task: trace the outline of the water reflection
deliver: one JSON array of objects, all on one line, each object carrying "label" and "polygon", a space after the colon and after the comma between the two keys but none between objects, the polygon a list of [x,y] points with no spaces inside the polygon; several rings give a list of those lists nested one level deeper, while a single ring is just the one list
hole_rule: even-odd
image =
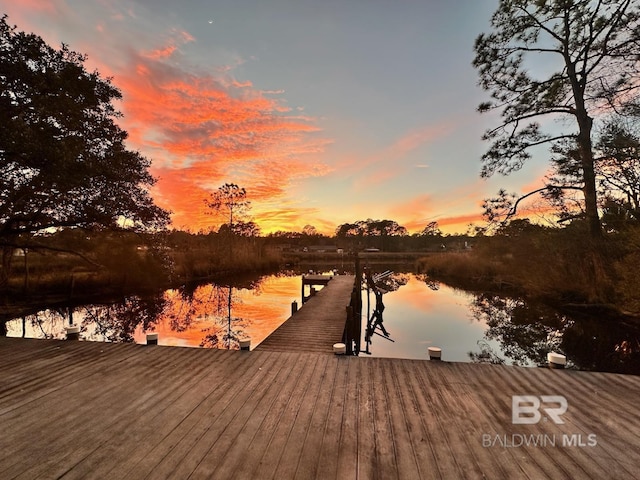
[{"label": "water reflection", "polygon": [[[428,359],[428,346],[442,347],[444,361],[485,362],[533,366],[546,364],[546,352],[555,351],[566,354],[570,368],[640,374],[640,328],[635,324],[612,320],[604,316],[567,315],[549,307],[522,299],[457,290],[422,275],[394,273],[377,277],[376,286],[381,288],[384,305],[384,327],[388,335],[371,335],[365,349],[372,356],[421,359]],[[159,344],[199,347],[238,348],[239,339],[246,336],[251,338],[252,349],[290,316],[292,300],[300,300],[300,276],[287,272],[283,274],[181,287],[147,296],[131,296],[116,302],[44,309],[36,313],[17,318],[7,323],[8,335],[42,338],[63,338],[70,318],[81,325],[83,339],[102,341],[145,343],[147,331],[159,332]],[[363,293],[363,321],[371,318],[375,307],[375,294],[365,289]],[[363,323],[363,337],[367,327]]]},{"label": "water reflection", "polygon": [[147,331],[159,332],[159,343],[163,345],[226,348],[238,348],[240,338],[247,336],[252,338],[252,346],[256,345],[272,332],[289,316],[291,303],[300,294],[299,277],[285,274],[232,280],[233,282],[187,285],[177,289],[172,289],[149,296],[134,296],[126,297],[117,302],[45,309],[7,322],[7,335],[24,337],[65,339],[65,326],[73,322],[81,325],[81,337],[85,340],[145,343]]},{"label": "water reflection", "polygon": [[[153,327],[159,334],[161,344],[172,345],[210,347],[238,349],[240,338],[250,337],[252,346],[257,345],[282,323],[289,316],[291,303],[300,292],[299,277],[286,275],[259,277],[243,284],[224,284],[210,283],[191,288],[165,291],[166,306]],[[141,328],[136,335],[136,341],[144,342],[144,332]]]},{"label": "water reflection", "polygon": [[[451,361],[466,361],[528,366],[546,366],[548,352],[558,352],[567,355],[568,368],[636,374],[640,374],[640,329],[638,325],[609,318],[605,315],[571,315],[540,303],[518,298],[457,290],[423,275],[405,274],[394,274],[387,279],[388,290],[384,295],[385,327],[395,342],[389,342],[379,336],[372,337],[372,344],[367,346],[373,356],[426,359],[428,346],[437,346],[443,349],[443,359]],[[365,309],[369,319],[372,306]]]},{"label": "water reflection", "polygon": [[[394,342],[390,342],[378,336],[371,337],[370,354],[377,357],[421,359],[428,359],[428,347],[435,345],[443,349],[443,360],[469,362],[469,352],[478,349],[478,342],[484,340],[485,323],[473,320],[469,312],[469,306],[474,296],[465,292],[457,290],[421,275],[406,273],[396,273],[381,282],[386,292],[383,297],[384,305],[385,326]],[[363,301],[363,315],[370,316],[374,300],[369,301],[366,291]],[[493,341],[491,346],[496,348],[497,344]]]},{"label": "water reflection", "polygon": [[498,348],[483,347],[480,352],[470,353],[472,361],[498,361],[506,359],[510,363],[518,365],[546,365],[546,354],[551,351],[560,352],[567,356],[568,366],[580,369],[635,374],[640,374],[640,325],[609,318],[605,315],[589,316],[575,314],[570,316],[545,305],[520,298],[507,298],[495,295],[476,294],[471,306],[471,312],[478,321],[486,324],[485,339],[497,342]]},{"label": "water reflection", "polygon": [[488,326],[484,334],[485,340],[494,340],[499,344],[500,355],[486,341],[480,345],[480,352],[470,352],[471,360],[479,362],[504,363],[507,358],[508,363],[521,366],[542,365],[546,363],[546,354],[552,351],[561,352],[562,333],[569,321],[566,317],[542,305],[538,305],[534,308],[522,299],[497,296],[483,293],[475,296],[470,306],[471,313],[476,320]]},{"label": "water reflection", "polygon": [[[165,292],[164,297],[167,305],[158,317],[154,329],[160,333],[160,338],[172,337],[183,338],[187,345],[214,348],[237,348],[240,338],[244,333],[245,323],[242,318],[233,315],[234,306],[238,305],[241,301],[236,293],[237,289],[230,285],[220,285],[212,283],[192,288],[184,288]],[[142,336],[145,331],[140,331],[138,336]]]}]

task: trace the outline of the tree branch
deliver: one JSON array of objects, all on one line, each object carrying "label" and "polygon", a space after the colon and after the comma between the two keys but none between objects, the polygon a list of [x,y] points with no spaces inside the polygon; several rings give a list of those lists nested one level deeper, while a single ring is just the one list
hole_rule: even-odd
[{"label": "tree branch", "polygon": [[582,191],[583,189],[582,187],[574,186],[567,186],[547,185],[547,186],[537,189],[526,194],[518,198],[513,205],[507,214],[505,220],[512,217],[512,216],[516,215],[519,203],[529,197],[546,190],[575,190]]}]

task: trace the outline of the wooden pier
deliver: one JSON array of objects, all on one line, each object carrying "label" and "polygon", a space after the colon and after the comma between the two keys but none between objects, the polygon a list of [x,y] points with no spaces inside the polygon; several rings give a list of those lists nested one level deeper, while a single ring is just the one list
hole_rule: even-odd
[{"label": "wooden pier", "polygon": [[[548,369],[360,357],[293,352],[237,351],[85,342],[0,338],[0,477],[4,479],[306,479],[577,479],[635,479],[640,468],[640,418],[637,401],[640,396],[640,377]],[[547,419],[531,425],[512,424],[512,395],[563,395],[569,404],[561,425]]]},{"label": "wooden pier", "polygon": [[269,351],[287,351],[329,353],[333,353],[333,344],[342,342],[347,316],[346,309],[350,302],[355,279],[354,275],[339,275],[331,278],[324,276],[302,277],[304,297],[304,286],[324,284],[325,286],[305,302],[303,306],[262,342],[254,350]]},{"label": "wooden pier", "polygon": [[[320,275],[306,274],[302,275],[301,288],[301,294],[302,304],[306,303],[308,299],[315,295],[315,287],[319,285],[321,286],[325,286],[335,277],[332,275]],[[306,288],[304,288],[308,286],[310,290],[309,296],[306,293]]]}]

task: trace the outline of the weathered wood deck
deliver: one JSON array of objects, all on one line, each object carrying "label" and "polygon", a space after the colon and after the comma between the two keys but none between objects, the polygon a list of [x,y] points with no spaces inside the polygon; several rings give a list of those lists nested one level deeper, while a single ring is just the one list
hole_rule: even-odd
[{"label": "weathered wood deck", "polygon": [[[151,346],[0,338],[0,477],[4,479],[168,478],[309,479],[441,479],[636,478],[640,467],[640,377],[596,373],[456,363],[350,357],[308,353],[250,352]],[[511,395],[565,395],[569,406],[561,426],[546,420],[536,425],[511,424]],[[514,435],[547,436],[546,446],[514,446]],[[596,446],[562,446],[562,434],[586,443],[588,435],[596,435]],[[506,444],[496,443],[495,437],[505,436]],[[484,436],[489,434],[493,444],[487,445]]]},{"label": "weathered wood deck", "polygon": [[304,352],[333,353],[333,345],[342,341],[343,334],[347,317],[346,308],[349,304],[355,278],[352,274],[336,276],[312,297],[294,314],[269,336],[254,348],[259,351],[289,351]]}]

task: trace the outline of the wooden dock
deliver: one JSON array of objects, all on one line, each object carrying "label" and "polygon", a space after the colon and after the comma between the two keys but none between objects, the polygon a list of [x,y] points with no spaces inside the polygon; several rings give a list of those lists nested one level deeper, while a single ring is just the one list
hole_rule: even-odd
[{"label": "wooden dock", "polygon": [[[347,316],[346,308],[349,304],[355,279],[353,275],[334,276],[330,281],[328,277],[311,279],[317,283],[324,280],[326,286],[320,290],[306,301],[302,307],[256,347],[254,350],[265,351],[333,353],[333,345],[342,341]],[[303,278],[303,290],[305,284]]]},{"label": "wooden dock", "polygon": [[[235,351],[85,342],[0,338],[0,477],[4,479],[320,479],[578,479],[635,479],[640,469],[640,377],[559,370],[287,352]],[[512,395],[563,395],[569,407],[562,417],[564,425],[545,420],[533,425],[512,425]],[[563,435],[571,441],[563,445]],[[525,436],[529,445],[520,443]]]},{"label": "wooden dock", "polygon": [[[315,290],[315,287],[319,285],[322,286],[326,286],[334,277],[334,275],[320,275],[306,274],[302,275],[301,286],[301,299],[303,305],[313,295],[311,291]],[[309,286],[310,291],[309,295],[306,294],[306,287]]]}]

